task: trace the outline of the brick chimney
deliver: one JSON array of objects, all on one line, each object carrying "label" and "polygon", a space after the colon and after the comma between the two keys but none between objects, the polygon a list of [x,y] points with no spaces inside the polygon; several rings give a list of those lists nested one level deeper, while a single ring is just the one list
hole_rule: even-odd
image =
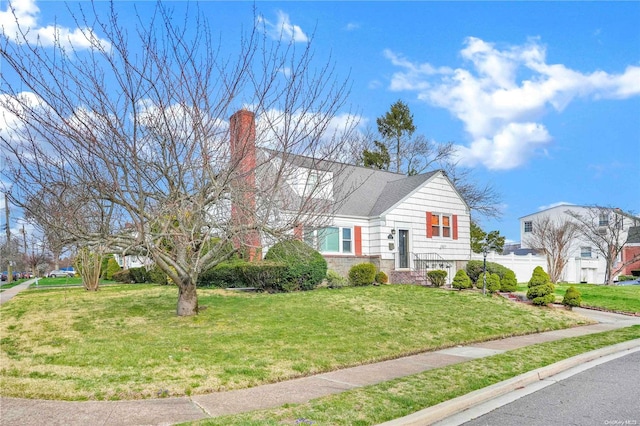
[{"label": "brick chimney", "polygon": [[259,257],[260,244],[260,236],[257,230],[250,228],[256,225],[256,196],[255,173],[256,164],[255,129],[255,114],[243,109],[232,115],[230,119],[230,147],[232,171],[232,195],[231,220],[233,227],[239,230],[238,234],[233,237],[233,245],[247,256],[249,261]]}]

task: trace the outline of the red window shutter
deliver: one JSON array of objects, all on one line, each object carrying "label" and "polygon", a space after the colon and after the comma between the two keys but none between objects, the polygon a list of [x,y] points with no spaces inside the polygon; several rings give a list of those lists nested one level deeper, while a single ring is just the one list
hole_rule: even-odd
[{"label": "red window shutter", "polygon": [[294,227],[294,239],[302,241],[303,239],[303,226],[300,224],[299,224]]},{"label": "red window shutter", "polygon": [[354,226],[355,251],[355,255],[357,256],[361,256],[362,254],[362,230],[360,226]]},{"label": "red window shutter", "polygon": [[452,219],[453,235],[453,239],[456,240],[458,239],[458,216],[456,215],[452,215]]},{"label": "red window shutter", "polygon": [[426,212],[426,236],[427,238],[431,238],[433,237],[432,232],[432,215],[430,212]]}]

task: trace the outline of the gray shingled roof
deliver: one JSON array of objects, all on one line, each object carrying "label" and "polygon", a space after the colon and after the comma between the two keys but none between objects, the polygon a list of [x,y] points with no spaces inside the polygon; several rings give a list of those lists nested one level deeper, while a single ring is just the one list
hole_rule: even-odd
[{"label": "gray shingled roof", "polygon": [[627,243],[632,244],[640,244],[640,226],[633,226],[629,228],[628,234]]},{"label": "gray shingled roof", "polygon": [[290,154],[286,156],[286,161],[297,166],[324,171],[331,171],[334,175],[334,186],[333,191],[337,204],[334,209],[334,214],[353,216],[375,217],[380,215],[418,188],[439,171],[406,177],[406,175],[390,172],[324,160],[319,160],[308,157]]}]

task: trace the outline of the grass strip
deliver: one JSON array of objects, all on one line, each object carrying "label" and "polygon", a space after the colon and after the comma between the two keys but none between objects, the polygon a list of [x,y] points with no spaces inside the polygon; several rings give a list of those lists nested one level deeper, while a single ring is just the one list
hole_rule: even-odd
[{"label": "grass strip", "polygon": [[640,338],[640,325],[611,331],[538,344],[506,352],[502,354],[427,371],[422,373],[313,400],[304,404],[292,404],[273,409],[256,411],[239,415],[225,416],[184,424],[202,426],[225,425],[241,425],[246,426],[294,424],[333,425],[351,425],[360,426],[376,424],[405,416],[423,409],[528,372],[586,352],[630,340]]}]

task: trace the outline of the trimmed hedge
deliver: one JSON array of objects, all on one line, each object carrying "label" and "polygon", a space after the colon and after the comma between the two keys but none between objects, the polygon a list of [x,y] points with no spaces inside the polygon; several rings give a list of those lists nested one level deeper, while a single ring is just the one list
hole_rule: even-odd
[{"label": "trimmed hedge", "polygon": [[248,287],[243,278],[240,267],[248,262],[242,260],[234,259],[229,261],[223,262],[201,273],[198,278],[197,285],[199,287],[234,288]]}]

